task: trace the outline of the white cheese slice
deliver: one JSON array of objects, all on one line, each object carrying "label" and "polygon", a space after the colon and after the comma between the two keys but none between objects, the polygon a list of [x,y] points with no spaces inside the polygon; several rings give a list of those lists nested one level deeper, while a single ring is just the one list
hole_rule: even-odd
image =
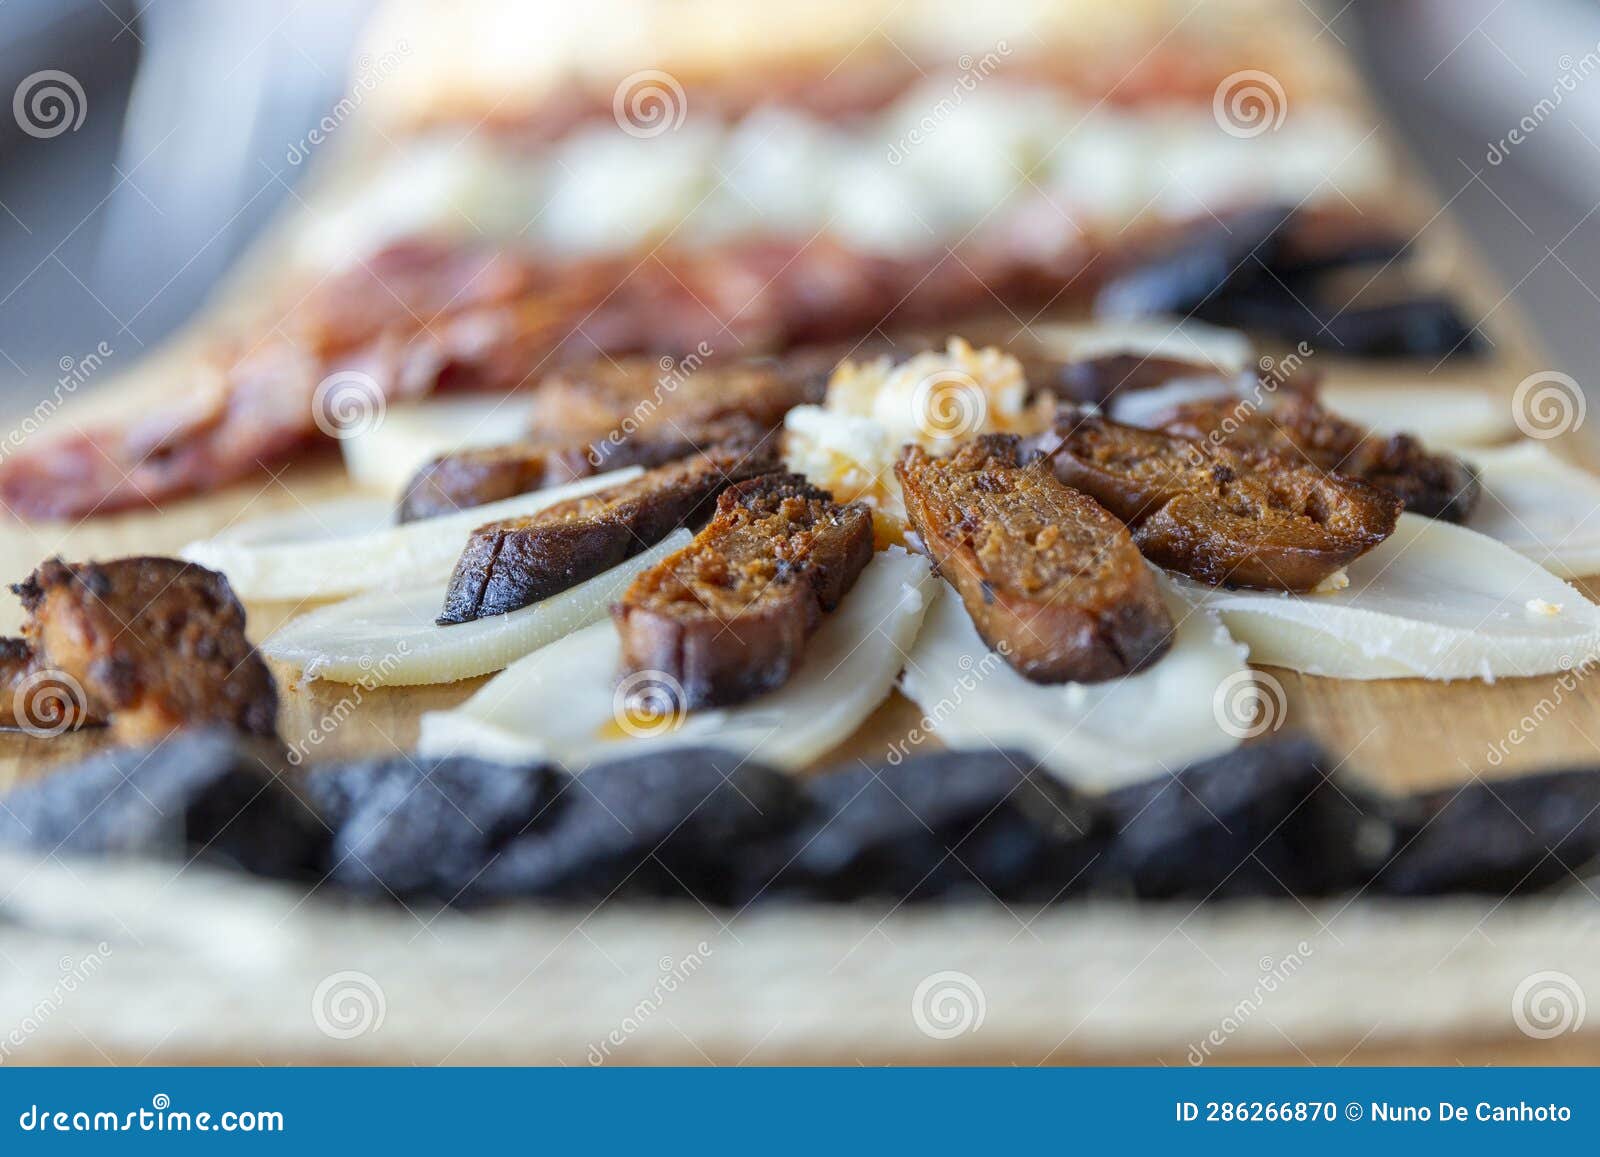
[{"label": "white cheese slice", "polygon": [[387,495],[400,495],[420,467],[439,456],[462,449],[503,444],[517,439],[524,424],[525,401],[515,396],[497,395],[439,399],[388,406],[381,420],[339,442],[348,475],[359,486]]},{"label": "white cheese slice", "polygon": [[1510,402],[1485,390],[1466,386],[1417,386],[1411,388],[1330,383],[1321,389],[1321,399],[1332,412],[1383,433],[1409,433],[1433,448],[1481,446],[1503,441],[1517,434]]},{"label": "white cheese slice", "polygon": [[1541,442],[1527,440],[1507,446],[1472,451],[1466,456],[1478,470],[1484,492],[1466,525],[1502,542],[1564,579],[1600,574],[1600,478],[1561,459]]},{"label": "white cheese slice", "polygon": [[1120,320],[1108,319],[1091,323],[1059,323],[1033,326],[1031,332],[1048,353],[1063,360],[1082,360],[1124,354],[1198,362],[1216,367],[1222,374],[1235,375],[1253,367],[1254,355],[1251,340],[1240,332],[1186,319],[1168,318]]},{"label": "white cheese slice", "polygon": [[[1545,674],[1583,665],[1600,649],[1600,609],[1575,589],[1508,547],[1475,531],[1404,513],[1394,535],[1348,567],[1349,586],[1334,593],[1309,595],[1209,588],[1183,579],[1173,583],[1196,607],[1217,611],[1232,635],[1248,645],[1253,662],[1319,675],[1353,679],[1414,677],[1437,680],[1478,679]],[[1525,609],[1532,599],[1563,607],[1559,615],[1533,615]]]},{"label": "white cheese slice", "polygon": [[983,642],[958,594],[942,584],[902,674],[900,689],[924,711],[922,727],[953,748],[1018,749],[1076,787],[1103,791],[1180,768],[1188,763],[1232,749],[1245,733],[1217,703],[1247,678],[1246,648],[1235,642],[1211,614],[1196,611],[1170,592],[1167,597],[1178,629],[1171,649],[1156,663],[1138,674],[1097,684],[1038,684],[1021,676]]},{"label": "white cheese slice", "polygon": [[381,530],[393,524],[395,516],[395,505],[390,499],[356,496],[300,506],[236,523],[218,532],[210,541],[246,545],[271,545],[339,539]]},{"label": "white cheese slice", "polygon": [[934,581],[926,559],[894,548],[876,555],[847,596],[809,639],[801,665],[786,684],[745,704],[660,718],[659,724],[625,727],[619,684],[620,644],[612,622],[598,622],[515,662],[455,710],[423,714],[418,748],[428,754],[469,753],[493,759],[553,758],[574,772],[643,744],[682,746],[705,745],[730,750],[778,767],[799,769],[849,737],[887,695],[917,634]]},{"label": "white cheese slice", "polygon": [[[1482,390],[1468,387],[1387,387],[1328,385],[1319,390],[1320,401],[1334,414],[1361,424],[1380,434],[1408,433],[1434,449],[1462,449],[1492,444],[1517,435],[1509,404]],[[1149,426],[1179,405],[1221,398],[1256,399],[1270,406],[1273,394],[1252,371],[1228,377],[1198,377],[1174,379],[1151,389],[1119,392],[1107,405],[1107,416],[1128,425]]]},{"label": "white cheese slice", "polygon": [[249,600],[291,600],[336,598],[375,588],[408,586],[447,576],[475,528],[488,522],[532,513],[569,498],[585,495],[632,479],[643,473],[639,467],[631,467],[449,514],[344,537],[291,541],[243,542],[222,537],[192,543],[181,552],[183,557],[224,573],[240,597]]},{"label": "white cheese slice", "polygon": [[432,584],[391,592],[371,592],[313,610],[288,622],[260,645],[264,654],[302,670],[302,676],[370,687],[447,683],[497,671],[518,658],[606,617],[610,606],[637,574],[689,543],[692,534],[681,528],[647,551],[568,590],[512,612],[446,626],[435,623],[446,594],[446,584]]}]

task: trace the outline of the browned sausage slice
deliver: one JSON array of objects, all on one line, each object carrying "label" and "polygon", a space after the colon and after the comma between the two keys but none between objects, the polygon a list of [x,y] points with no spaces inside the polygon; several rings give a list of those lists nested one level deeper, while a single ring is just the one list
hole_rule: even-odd
[{"label": "browned sausage slice", "polygon": [[1161,423],[1163,429],[1178,436],[1220,445],[1245,453],[1264,451],[1310,462],[1323,470],[1361,479],[1399,497],[1410,512],[1459,524],[1472,512],[1482,490],[1473,467],[1453,455],[1431,453],[1414,437],[1401,433],[1385,437],[1338,415],[1311,399],[1285,396],[1266,408],[1236,399],[1191,403],[1177,407]]},{"label": "browned sausage slice", "polygon": [[772,428],[737,415],[699,424],[661,426],[613,441],[609,437],[561,443],[532,440],[464,450],[435,459],[420,469],[407,487],[401,503],[399,521],[406,522],[450,513],[629,466],[654,467],[694,454],[697,450],[735,438],[757,441],[777,437]]},{"label": "browned sausage slice", "polygon": [[981,637],[1019,672],[1035,682],[1095,682],[1130,674],[1157,660],[1170,647],[1173,625],[1151,572],[1124,525],[1091,498],[1058,482],[1047,461],[1021,466],[1018,437],[989,434],[963,446],[946,459],[935,459],[916,446],[908,446],[896,466],[910,521],[947,580],[958,590]]},{"label": "browned sausage slice", "polygon": [[656,544],[677,527],[704,519],[715,496],[725,487],[779,468],[774,439],[735,439],[659,468],[620,486],[558,504],[528,516],[489,523],[474,530],[452,575],[438,624],[448,625],[508,612],[549,597],[593,577]]},{"label": "browned sausage slice", "polygon": [[1053,432],[1038,441],[1062,481],[1092,496],[1132,529],[1134,540],[1147,559],[1210,584],[1301,591],[1309,591],[1393,533],[1402,504],[1395,497],[1367,483],[1323,471],[1307,463],[1264,452],[1243,455],[1224,447],[1183,439],[1167,433],[1130,427],[1074,411],[1061,411]]},{"label": "browned sausage slice", "polygon": [[66,564],[55,558],[40,565],[26,581],[13,587],[30,615],[23,632],[41,662],[66,674],[83,686],[90,714],[109,719],[118,742],[142,744],[184,727],[218,725],[257,735],[274,736],[278,697],[271,673],[244,633],[245,614],[223,575],[180,560],[157,557],[131,557],[103,563]]},{"label": "browned sausage slice", "polygon": [[859,503],[841,505],[797,474],[768,474],[726,489],[718,499],[716,514],[690,545],[639,576],[611,611],[621,639],[623,666],[629,672],[658,671],[680,684],[684,708],[736,703],[784,684],[800,663],[807,637],[852,587],[874,552],[870,509]]}]

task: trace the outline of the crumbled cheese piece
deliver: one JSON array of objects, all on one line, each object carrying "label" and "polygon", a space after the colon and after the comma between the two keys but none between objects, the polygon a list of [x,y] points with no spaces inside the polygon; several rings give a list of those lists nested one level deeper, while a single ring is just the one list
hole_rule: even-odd
[{"label": "crumbled cheese piece", "polygon": [[1526,601],[1525,606],[1526,611],[1532,615],[1546,617],[1555,617],[1561,615],[1565,605],[1537,598],[1533,598]]},{"label": "crumbled cheese piece", "polygon": [[1028,384],[1018,359],[996,348],[974,349],[968,342],[952,336],[944,352],[928,351],[897,364],[887,357],[865,364],[845,362],[833,372],[823,406],[801,406],[790,411],[785,420],[787,465],[845,501],[868,501],[882,514],[904,521],[904,506],[893,467],[903,445],[912,441],[937,454],[947,452],[960,442],[980,433],[1003,431],[1035,432],[1048,418],[1042,409],[1027,404]]},{"label": "crumbled cheese piece", "polygon": [[877,421],[813,405],[794,407],[785,417],[785,454],[787,466],[830,492],[841,501],[863,500],[900,518],[904,513],[892,467],[898,446]]},{"label": "crumbled cheese piece", "polygon": [[1343,568],[1327,576],[1312,589],[1311,594],[1329,594],[1341,591],[1351,586],[1348,574]]},{"label": "crumbled cheese piece", "polygon": [[952,337],[944,352],[927,351],[897,364],[887,357],[865,364],[845,362],[832,374],[825,403],[830,411],[875,419],[896,443],[915,442],[934,452],[977,433],[1009,429],[1024,418],[1028,385],[1021,365],[1016,358],[994,347],[976,350],[963,339]]}]

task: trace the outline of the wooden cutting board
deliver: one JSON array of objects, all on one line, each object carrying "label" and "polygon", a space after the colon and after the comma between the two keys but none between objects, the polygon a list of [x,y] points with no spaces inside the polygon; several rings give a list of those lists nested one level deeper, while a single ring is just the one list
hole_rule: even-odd
[{"label": "wooden cutting board", "polygon": [[[1518,901],[1284,903],[1212,908],[1092,904],[1034,912],[972,907],[917,911],[859,907],[716,913],[675,905],[590,912],[532,907],[488,915],[359,908],[207,871],[96,865],[25,865],[0,858],[0,910],[31,928],[5,945],[13,975],[0,978],[0,1022],[12,1023],[57,981],[66,961],[105,947],[108,963],[29,1039],[17,1058],[44,1062],[322,1061],[587,1063],[614,1031],[624,1038],[604,1058],[624,1062],[1190,1062],[1212,1032],[1224,1043],[1201,1049],[1205,1060],[1227,1063],[1600,1061],[1600,1031],[1529,1034],[1512,1012],[1529,979],[1554,971],[1600,996],[1600,948],[1593,893]],[[1398,792],[1572,763],[1600,765],[1600,686],[1578,679],[1551,705],[1555,676],[1448,684],[1409,680],[1347,682],[1274,671],[1288,701],[1283,727],[1307,730],[1344,761],[1339,772]],[[0,526],[0,554],[17,580],[42,558],[168,553],[235,522],[347,492],[336,459],[296,466],[166,510],[59,526]],[[1377,363],[1315,357],[1331,383],[1413,388],[1473,384],[1505,400],[1526,375],[1551,368],[1500,291],[1415,181],[1404,198],[1418,208],[1418,253],[1432,276],[1458,293],[1494,348],[1480,361]],[[337,715],[315,758],[387,753],[413,744],[420,712],[456,704],[483,683],[362,691],[335,684],[302,684],[281,667],[281,733],[293,739]],[[0,788],[43,774],[104,742],[88,730],[52,740],[0,734]],[[332,978],[355,972],[381,994],[381,1024],[350,1036],[328,1033],[310,1009]],[[931,1032],[914,1007],[949,974],[977,989],[984,1016],[958,1033]],[[916,721],[917,710],[895,695],[831,759],[879,753]],[[113,398],[163,388],[177,352],[105,387]],[[694,979],[641,1014],[664,970],[691,955],[705,958]],[[1305,961],[1283,994],[1259,1000],[1261,979],[1292,955]],[[260,639],[302,607],[250,605],[251,634]],[[1588,427],[1552,443],[1569,458],[1600,468]],[[1491,770],[1486,753],[1516,728],[1528,734]],[[1531,731],[1519,724],[1544,703],[1549,715]],[[8,603],[0,628],[21,618]]]}]

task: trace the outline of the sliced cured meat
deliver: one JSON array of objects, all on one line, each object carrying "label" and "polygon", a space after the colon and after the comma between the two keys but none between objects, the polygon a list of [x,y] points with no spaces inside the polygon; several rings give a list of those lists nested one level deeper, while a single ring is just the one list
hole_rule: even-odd
[{"label": "sliced cured meat", "polygon": [[1393,533],[1401,507],[1399,500],[1374,486],[1274,454],[1258,452],[1249,455],[1160,432],[1130,427],[1073,411],[1060,412],[1053,432],[1038,441],[1063,483],[1086,492],[1130,526],[1141,552],[1159,565],[1211,584],[1307,592]]},{"label": "sliced cured meat", "polygon": [[[63,439],[41,440],[0,463],[0,503],[20,517],[63,518],[133,508],[206,491],[279,463],[325,440],[330,417],[318,387],[340,373],[362,375],[384,402],[411,400],[438,391],[504,391],[539,385],[539,376],[561,367],[634,354],[692,356],[707,348],[767,351],[860,337],[889,322],[910,324],[992,308],[996,299],[1017,305],[1049,300],[1095,264],[1086,243],[1044,255],[969,249],[956,258],[946,251],[906,259],[863,253],[827,236],[798,240],[750,237],[710,246],[588,257],[433,243],[408,243],[364,262],[365,267],[328,280],[282,319],[271,335],[250,334],[213,350],[194,380],[176,384],[184,399],[161,406],[137,423],[107,423]],[[674,372],[650,361],[649,383]]]},{"label": "sliced cured meat", "polygon": [[147,742],[179,729],[215,724],[262,736],[274,735],[278,696],[270,672],[244,634],[245,614],[223,575],[173,558],[131,557],[104,563],[65,564],[59,560],[46,561],[24,582],[13,587],[30,616],[23,632],[42,662],[76,681],[83,688],[89,713],[108,719],[119,742]]},{"label": "sliced cured meat", "polygon": [[1086,494],[1061,485],[1045,460],[1021,466],[1017,436],[985,435],[946,458],[937,460],[917,446],[908,446],[896,466],[910,521],[947,580],[960,594],[981,636],[1015,669],[1036,683],[1095,682],[1130,674],[1152,663],[1170,647],[1174,627],[1152,574],[1124,525]]},{"label": "sliced cured meat", "polygon": [[451,577],[439,623],[443,626],[505,613],[555,595],[610,568],[657,543],[676,527],[702,519],[718,493],[728,486],[777,469],[778,461],[773,439],[729,441],[647,473],[615,488],[563,502],[532,515],[490,523],[474,531]]},{"label": "sliced cured meat", "polygon": [[864,504],[839,505],[829,494],[793,474],[769,474],[726,489],[718,499],[716,515],[690,545],[637,578],[613,610],[625,670],[651,673],[676,681],[685,708],[735,703],[784,684],[799,663],[809,635],[851,588],[874,552],[871,513]]},{"label": "sliced cured meat", "polygon": [[533,441],[465,450],[436,459],[421,470],[407,488],[400,507],[401,523],[450,513],[629,466],[653,467],[691,455],[703,448],[737,440],[754,449],[765,437],[777,442],[771,430],[741,416],[686,427],[674,425],[615,441],[607,439],[580,443],[552,443]]},{"label": "sliced cured meat", "polygon": [[1366,481],[1400,498],[1408,511],[1461,524],[1475,507],[1481,488],[1474,468],[1452,455],[1431,453],[1415,438],[1404,433],[1382,436],[1339,416],[1311,399],[1285,396],[1267,408],[1232,399],[1192,403],[1178,407],[1161,425],[1166,432],[1248,453],[1261,451],[1302,459],[1322,469]]}]

